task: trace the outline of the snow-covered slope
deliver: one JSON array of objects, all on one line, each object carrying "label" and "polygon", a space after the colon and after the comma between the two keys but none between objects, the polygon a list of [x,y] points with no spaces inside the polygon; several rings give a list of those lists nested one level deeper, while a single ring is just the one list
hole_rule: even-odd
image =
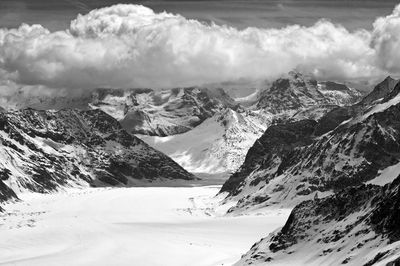
[{"label": "snow-covered slope", "polygon": [[31,109],[0,113],[0,187],[3,200],[13,196],[9,189],[17,193],[23,191],[47,192],[64,187],[87,185],[102,186],[130,186],[136,183],[161,179],[192,179],[196,177],[186,171],[168,157],[160,152],[155,150],[136,137],[126,132],[115,119],[100,110],[79,111],[75,110],[47,111],[39,111]]},{"label": "snow-covered slope", "polygon": [[143,140],[152,146],[168,155],[188,171],[196,173],[205,173],[212,174],[230,172],[234,171],[243,163],[246,152],[253,144],[256,139],[261,136],[270,120],[266,117],[261,116],[254,112],[242,110],[235,110],[228,108],[207,119],[201,124],[190,131],[184,133],[166,137],[150,136],[140,136]]},{"label": "snow-covered slope", "polygon": [[316,199],[303,202],[295,207],[283,228],[254,244],[249,252],[242,257],[236,265],[345,265],[398,265],[400,261],[400,177],[400,172],[397,178],[391,184],[381,187],[371,185],[348,188],[332,196],[322,199]]},{"label": "snow-covered slope", "polygon": [[230,210],[235,211],[262,207],[272,205],[293,206],[302,201],[313,197],[317,194],[325,196],[346,187],[361,184],[377,177],[381,171],[400,162],[400,83],[375,106],[367,106],[351,119],[344,122],[333,130],[321,135],[316,130],[325,120],[321,119],[319,123],[303,121],[297,123],[308,125],[308,130],[303,130],[299,124],[291,123],[270,127],[248,152],[245,163],[241,167],[224,185],[222,191],[229,192],[228,200],[238,201],[235,207]]}]

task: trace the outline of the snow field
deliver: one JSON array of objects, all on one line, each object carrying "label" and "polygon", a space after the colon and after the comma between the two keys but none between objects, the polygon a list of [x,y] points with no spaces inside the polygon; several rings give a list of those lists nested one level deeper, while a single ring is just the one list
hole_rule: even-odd
[{"label": "snow field", "polygon": [[0,265],[133,265],[137,266],[162,265],[189,265],[193,266],[230,265],[239,260],[241,255],[247,251],[252,244],[284,224],[289,214],[289,210],[277,210],[261,215],[225,216],[228,206],[219,205],[220,197],[214,197],[219,190],[218,186],[199,187],[93,188],[75,189],[53,194],[41,194],[29,193],[20,195],[21,201],[5,205],[6,213],[0,214]]}]

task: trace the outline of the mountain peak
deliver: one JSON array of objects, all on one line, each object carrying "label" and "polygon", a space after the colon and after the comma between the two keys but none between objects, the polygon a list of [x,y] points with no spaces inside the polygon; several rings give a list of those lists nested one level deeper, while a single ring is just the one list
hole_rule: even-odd
[{"label": "mountain peak", "polygon": [[310,75],[293,70],[288,73],[287,76],[280,78],[273,82],[270,88],[261,92],[258,97],[257,108],[267,111],[273,114],[286,114],[290,116],[294,115],[296,112],[319,106],[349,105],[358,101],[361,95],[358,91],[348,88],[346,85],[328,81],[324,82],[319,82]]},{"label": "mountain peak", "polygon": [[391,82],[396,80],[394,79],[389,75],[381,82]]},{"label": "mountain peak", "polygon": [[374,88],[360,103],[360,104],[364,105],[368,105],[376,101],[381,100],[389,94],[391,93],[391,92],[395,87],[398,81],[394,79],[391,76],[387,76],[383,81],[377,84]]}]

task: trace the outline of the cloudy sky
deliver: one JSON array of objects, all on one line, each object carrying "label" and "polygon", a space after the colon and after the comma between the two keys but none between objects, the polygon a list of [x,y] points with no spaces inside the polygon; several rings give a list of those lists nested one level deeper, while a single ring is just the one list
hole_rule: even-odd
[{"label": "cloudy sky", "polygon": [[282,27],[295,24],[310,26],[319,19],[326,18],[334,22],[343,24],[347,29],[355,29],[360,28],[371,29],[372,23],[376,18],[390,13],[399,1],[393,0],[337,0],[333,1],[329,0],[242,0],[238,1],[224,0],[209,1],[205,0],[188,0],[142,1],[128,0],[124,1],[118,0],[0,0],[0,27],[18,27],[21,23],[40,24],[51,30],[65,30],[78,13],[84,14],[94,9],[114,5],[119,3],[138,4],[149,7],[156,12],[166,11],[171,13],[180,14],[187,18],[195,19],[208,22],[213,21],[218,24],[227,24],[241,29],[249,26],[266,28],[271,27]]},{"label": "cloudy sky", "polygon": [[399,1],[393,0],[337,0],[333,1],[329,0],[242,0],[238,1],[224,0],[189,0],[141,1],[129,0],[125,1],[117,0],[0,0],[0,27],[18,27],[21,23],[40,24],[51,30],[62,30],[68,27],[71,20],[75,18],[78,13],[84,14],[94,9],[114,5],[119,3],[138,4],[149,7],[156,12],[166,11],[171,13],[180,14],[187,18],[195,19],[203,21],[213,21],[218,24],[227,24],[241,29],[249,26],[258,27],[283,27],[287,25],[296,24],[310,26],[321,18],[327,18],[334,22],[343,24],[346,28],[351,29],[361,28],[370,29],[375,18],[390,13]]},{"label": "cloudy sky", "polygon": [[214,1],[124,1],[125,5],[117,5],[121,0],[0,0],[0,92],[20,86],[31,86],[51,88],[76,89],[99,87],[164,87],[187,86],[238,80],[252,80],[273,79],[293,69],[309,73],[320,79],[330,79],[348,82],[374,81],[389,74],[399,77],[400,69],[400,7],[396,7],[396,1],[383,0],[379,1],[278,0]]}]

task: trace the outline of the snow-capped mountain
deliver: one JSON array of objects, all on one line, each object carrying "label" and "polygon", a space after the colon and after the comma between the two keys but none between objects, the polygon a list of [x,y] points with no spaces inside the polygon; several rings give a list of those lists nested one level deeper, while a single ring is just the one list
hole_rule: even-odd
[{"label": "snow-capped mountain", "polygon": [[299,113],[307,113],[315,116],[316,119],[320,118],[328,111],[338,106],[349,105],[353,104],[361,98],[361,93],[354,89],[352,89],[343,84],[328,81],[320,82],[308,76],[295,71],[290,71],[287,76],[280,78],[273,82],[270,87],[261,91],[258,96],[258,100],[255,105],[255,108],[273,114],[277,117],[281,117],[285,120],[292,118],[295,120]]},{"label": "snow-capped mountain", "polygon": [[15,196],[13,192],[18,193],[22,191],[48,192],[64,187],[87,185],[98,186],[130,186],[140,183],[155,181],[180,179],[185,180],[194,179],[195,177],[161,152],[155,150],[141,140],[125,131],[117,120],[100,110],[90,110],[86,111],[74,110],[48,111],[39,111],[31,109],[13,111],[0,113],[0,194],[2,200]]},{"label": "snow-capped mountain", "polygon": [[297,265],[396,265],[400,262],[400,208],[400,175],[399,170],[394,181],[382,187],[374,185],[363,185],[356,187],[350,187],[324,199],[316,199],[302,202],[294,208],[284,227],[253,245],[251,249],[236,265],[291,265],[295,260]]},{"label": "snow-capped mountain", "polygon": [[380,101],[372,106],[366,106],[351,119],[345,121],[334,129],[325,133],[325,118],[317,122],[308,120],[271,126],[249,151],[245,162],[236,173],[232,175],[220,191],[229,193],[228,199],[237,200],[237,204],[231,211],[249,209],[272,205],[291,206],[317,195],[326,196],[345,187],[357,185],[379,177],[379,174],[400,161],[400,93],[400,83]]}]

